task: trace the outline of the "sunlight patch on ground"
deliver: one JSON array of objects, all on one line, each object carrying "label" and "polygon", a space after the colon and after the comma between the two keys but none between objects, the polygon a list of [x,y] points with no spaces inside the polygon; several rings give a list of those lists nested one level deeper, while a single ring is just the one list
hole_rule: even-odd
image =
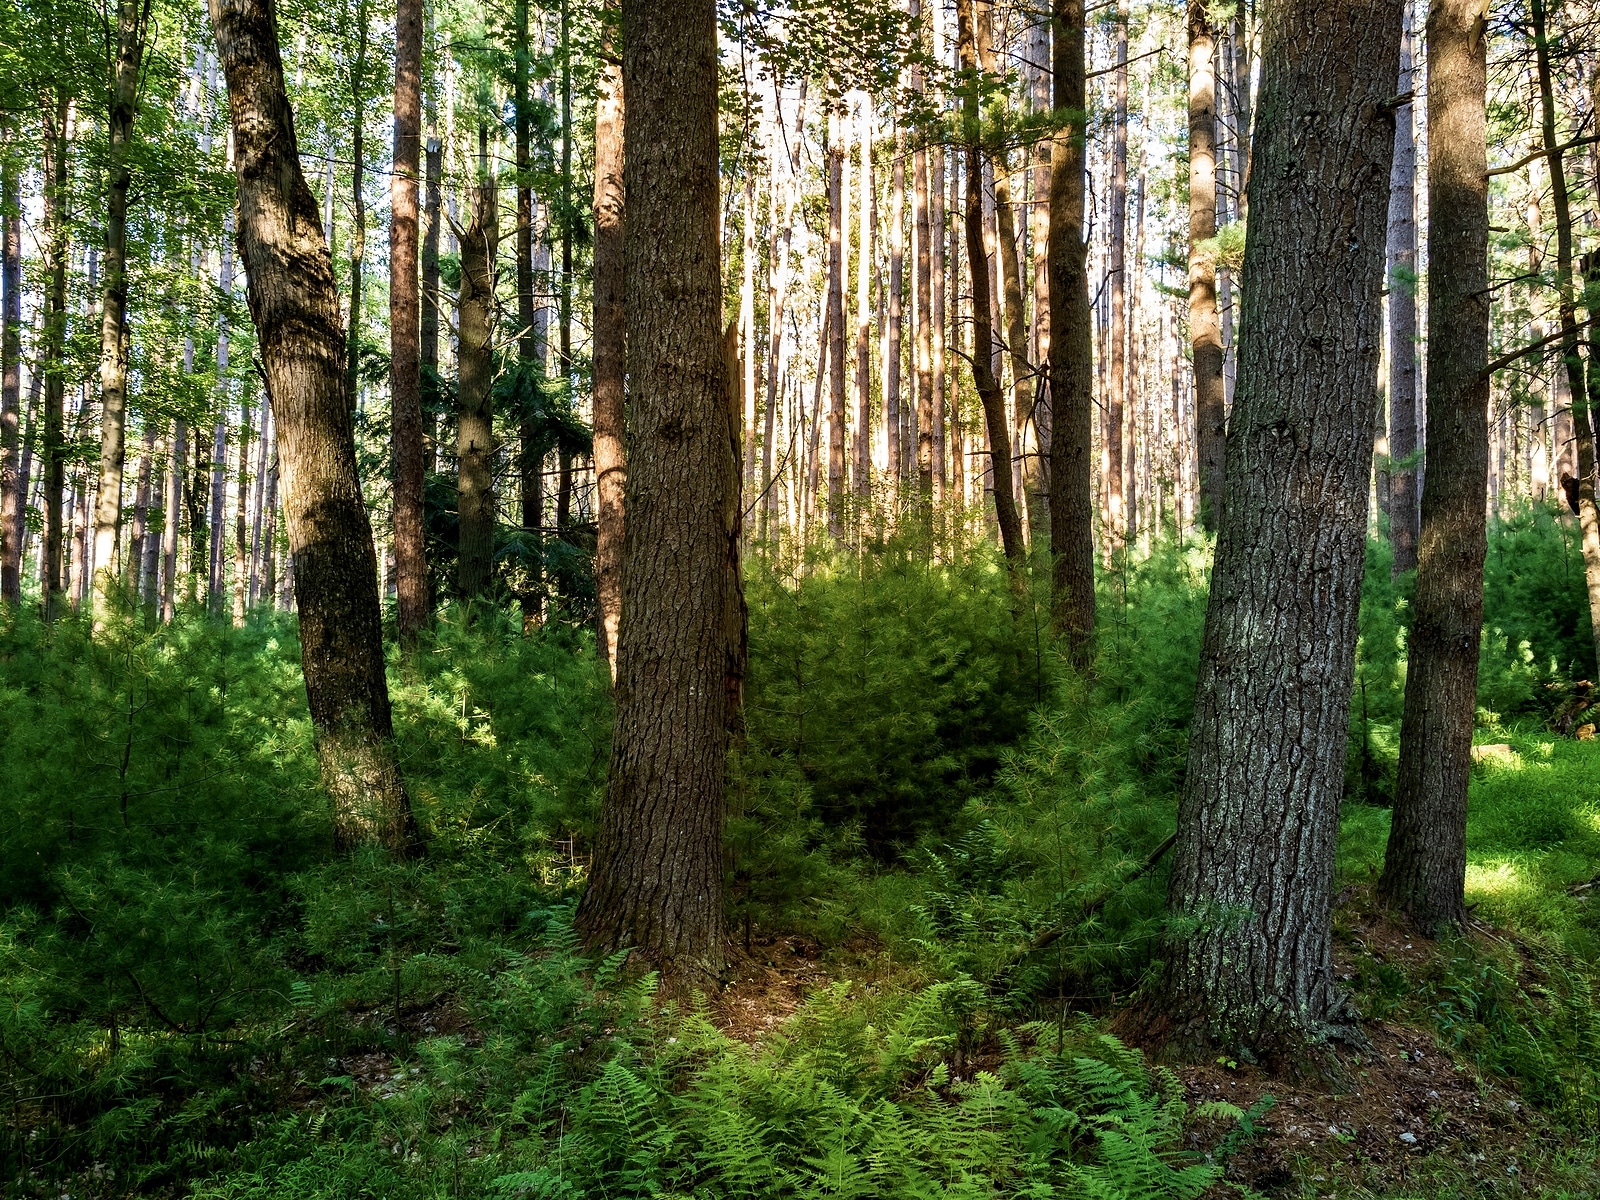
[{"label": "sunlight patch on ground", "polygon": [[1466,869],[1465,889],[1468,897],[1509,899],[1525,895],[1529,890],[1529,882],[1525,879],[1521,865],[1515,861],[1502,859],[1491,859],[1480,862],[1469,862]]}]

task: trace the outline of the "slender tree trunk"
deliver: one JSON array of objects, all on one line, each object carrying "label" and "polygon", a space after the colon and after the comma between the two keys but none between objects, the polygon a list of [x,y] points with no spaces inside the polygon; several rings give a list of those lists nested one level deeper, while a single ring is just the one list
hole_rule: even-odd
[{"label": "slender tree trunk", "polygon": [[844,207],[844,175],[846,124],[841,102],[835,102],[829,113],[828,132],[828,271],[827,296],[829,331],[829,444],[827,518],[829,536],[837,540],[843,537],[845,454],[845,337],[844,280],[846,268],[847,246],[843,239]]},{"label": "slender tree trunk", "polygon": [[[145,609],[153,616],[158,610],[162,538],[155,527],[154,516],[164,511],[164,498],[166,493],[165,468],[157,461],[152,461],[152,474],[146,494],[157,506],[152,510],[147,507],[145,518],[145,533],[142,553],[140,598]],[[152,432],[150,459],[156,459],[156,441]]]},{"label": "slender tree trunk", "polygon": [[67,281],[70,229],[66,210],[68,181],[67,128],[71,107],[65,88],[60,88],[54,96],[47,96],[42,107],[45,240],[42,249],[45,289],[40,370],[44,375],[42,467],[45,504],[41,585],[44,616],[51,621],[58,615],[63,587],[62,573],[63,531],[62,493],[65,487],[65,359]]},{"label": "slender tree trunk", "polygon": [[0,365],[0,605],[18,606],[21,601],[21,571],[25,497],[27,482],[19,468],[19,433],[21,333],[21,228],[18,166],[8,152],[0,160],[0,239],[3,243],[3,256],[0,260]]},{"label": "slender tree trunk", "polygon": [[[963,98],[963,136],[966,142],[966,236],[971,278],[973,343],[972,373],[982,403],[989,440],[996,520],[999,526],[1003,551],[1013,573],[1020,572],[1026,554],[1013,486],[1009,431],[1004,395],[993,370],[994,350],[991,316],[990,272],[985,243],[982,178],[982,152],[979,140],[979,96],[975,87],[968,87]],[[989,17],[988,0],[976,0],[979,10],[975,21],[974,0],[958,0],[957,9],[962,67],[976,76],[987,49]]]},{"label": "slender tree trunk", "polygon": [[275,416],[270,423],[271,437],[268,445],[266,478],[263,493],[263,532],[262,536],[263,556],[261,601],[272,607],[278,606],[277,577],[278,481],[279,477],[278,444]]},{"label": "slender tree trunk", "polygon": [[1230,427],[1225,489],[1168,902],[1180,933],[1170,947],[1162,1011],[1179,1046],[1241,1048],[1261,1058],[1293,1061],[1353,1019],[1334,981],[1330,921],[1334,860],[1363,572],[1381,318],[1384,232],[1395,130],[1389,100],[1398,71],[1399,0],[1293,0],[1264,11],[1260,130],[1251,185],[1252,229],[1245,252],[1240,380]]},{"label": "slender tree trunk", "polygon": [[1054,140],[1049,201],[1050,393],[1052,408],[1051,473],[1052,626],[1066,640],[1071,660],[1081,668],[1089,663],[1095,623],[1092,446],[1093,401],[1092,316],[1087,284],[1087,248],[1084,240],[1086,141],[1085,7],[1083,0],[1053,0],[1052,27],[1053,105],[1060,128]]},{"label": "slender tree trunk", "polygon": [[264,519],[265,485],[272,451],[271,442],[271,419],[270,404],[264,399],[261,412],[262,423],[250,511],[250,535],[247,606],[252,611],[261,601],[262,536]]},{"label": "slender tree trunk", "polygon": [[347,358],[348,392],[352,409],[359,408],[360,388],[359,374],[363,320],[363,288],[366,235],[366,209],[364,197],[364,133],[366,77],[370,22],[368,0],[357,0],[356,48],[349,79],[353,112],[351,160],[352,176],[352,232],[349,256],[350,278]]},{"label": "slender tree trunk", "polygon": [[[873,142],[874,109],[871,95],[863,93],[861,105],[860,168],[858,194],[858,250],[856,292],[856,336],[855,341],[857,406],[854,492],[864,507],[871,493],[872,454],[871,337],[870,281],[875,251],[872,235],[876,225],[872,217],[874,206]],[[749,248],[753,251],[754,239],[747,235]]]},{"label": "slender tree trunk", "polygon": [[1223,493],[1226,422],[1221,331],[1217,307],[1216,248],[1216,43],[1207,4],[1202,0],[1188,0],[1187,11],[1189,58],[1189,168],[1190,198],[1189,221],[1188,312],[1196,397],[1196,437],[1199,462],[1201,523],[1209,533],[1217,530]]},{"label": "slender tree trunk", "polygon": [[[440,320],[440,237],[443,224],[442,195],[443,156],[441,143],[431,123],[425,154],[425,194],[423,236],[421,256],[420,336],[419,341],[420,403],[423,434],[423,457],[424,479],[436,453],[440,406],[439,324]],[[427,596],[431,606],[431,582]]]},{"label": "slender tree trunk", "polygon": [[[913,298],[915,339],[913,353],[915,376],[917,430],[916,457],[919,494],[924,505],[931,505],[934,493],[931,286],[932,236],[927,148],[920,137],[913,155],[912,217],[914,225]],[[917,61],[912,68],[913,90],[919,95],[927,92],[923,69]],[[911,0],[911,15],[915,18],[921,15],[921,0]]]},{"label": "slender tree trunk", "polygon": [[[1465,921],[1466,820],[1483,604],[1488,458],[1488,352],[1489,308],[1485,13],[1480,0],[1434,0],[1428,21],[1429,239],[1428,470],[1421,503],[1421,542],[1407,651],[1406,689],[1397,786],[1380,893],[1428,933]],[[1409,115],[1401,114],[1396,156],[1400,157]],[[1391,313],[1396,298],[1391,281]]]},{"label": "slender tree trunk", "polygon": [[629,514],[612,754],[591,875],[576,920],[591,951],[630,949],[674,977],[705,980],[719,975],[723,960],[722,850],[725,755],[743,638],[730,624],[743,607],[738,588],[739,472],[734,394],[721,334],[722,301],[718,235],[717,44],[716,9],[712,0],[623,0],[626,188],[627,355],[630,390]]},{"label": "slender tree trunk", "polygon": [[458,587],[462,596],[470,600],[488,591],[495,529],[495,505],[492,473],[495,450],[492,409],[494,301],[494,266],[498,241],[496,189],[487,164],[487,126],[480,123],[478,161],[479,180],[470,226],[456,232],[461,248],[461,280],[458,308],[459,357],[457,454],[458,462],[459,561]]},{"label": "slender tree trunk", "polygon": [[[1390,417],[1389,446],[1389,509],[1393,575],[1397,577],[1418,566],[1417,466],[1413,458],[1418,447],[1417,322],[1417,239],[1415,205],[1416,161],[1412,103],[1396,108],[1396,135],[1388,223],[1388,271],[1389,357],[1388,394]],[[1412,89],[1412,67],[1410,5],[1407,1],[1397,95],[1408,95]],[[1470,152],[1470,147],[1454,147],[1450,150]]]},{"label": "slender tree trunk", "polygon": [[[774,463],[775,420],[781,383],[786,367],[785,312],[791,269],[790,257],[796,213],[801,192],[800,167],[808,83],[802,78],[799,90],[793,136],[788,142],[790,155],[789,174],[784,187],[783,215],[770,240],[768,315],[769,342],[767,372],[765,431],[762,452],[762,540],[771,537],[769,526],[777,514],[777,497],[773,479]],[[774,79],[774,107],[777,115],[778,133],[782,135],[781,84]],[[797,478],[797,469],[791,461],[790,478]],[[779,193],[774,185],[774,197]]]},{"label": "slender tree trunk", "polygon": [[162,542],[162,577],[160,607],[160,620],[170,622],[175,615],[176,587],[181,512],[183,501],[183,485],[187,469],[187,425],[181,418],[174,421],[172,440],[170,444]]},{"label": "slender tree trunk", "polygon": [[1126,271],[1128,83],[1128,12],[1120,2],[1114,10],[1115,34],[1114,106],[1107,222],[1108,229],[1107,260],[1110,314],[1107,365],[1108,386],[1106,409],[1106,460],[1109,469],[1104,482],[1109,520],[1105,536],[1108,549],[1115,550],[1123,544],[1127,531],[1126,492],[1123,437],[1127,391],[1127,304]]},{"label": "slender tree trunk", "polygon": [[131,526],[125,580],[127,592],[131,600],[137,603],[141,594],[151,489],[152,461],[155,445],[154,428],[147,419],[143,433],[141,452],[136,476],[134,513]]},{"label": "slender tree trunk", "polygon": [[897,120],[895,131],[895,151],[891,170],[890,193],[887,337],[885,393],[885,420],[887,440],[887,457],[892,481],[897,485],[905,474],[906,447],[902,444],[902,340],[904,316],[905,225],[904,198],[905,191],[904,132]]},{"label": "slender tree trunk", "polygon": [[[594,452],[598,499],[595,577],[601,650],[607,658],[614,683],[617,677],[617,650],[622,612],[626,481],[625,427],[626,313],[624,155],[625,104],[621,61],[613,39],[603,44],[604,63],[596,112],[594,176],[593,337]],[[616,1],[605,10],[608,19],[616,14]]]},{"label": "slender tree trunk", "polygon": [[253,417],[248,393],[241,402],[239,434],[239,456],[236,480],[234,567],[232,617],[234,627],[242,627],[247,613],[249,584],[249,556],[248,523],[250,447],[254,438]]},{"label": "slender tree trunk", "polygon": [[423,19],[423,0],[397,0],[393,116],[393,171],[391,177],[390,278],[391,410],[394,487],[392,522],[395,560],[397,631],[402,648],[412,649],[429,618],[430,600],[425,548],[424,484],[425,480],[418,263],[418,177],[420,168]]},{"label": "slender tree trunk", "polygon": [[332,799],[336,842],[346,846],[369,840],[402,855],[418,844],[410,806],[398,767],[384,667],[377,574],[370,526],[360,489],[336,287],[313,196],[302,175],[271,0],[209,0],[210,19],[227,82],[235,142],[240,247],[248,276],[248,296],[276,418],[286,481],[286,512],[299,613],[303,668],[324,786]]},{"label": "slender tree trunk", "polygon": [[[529,0],[516,0],[514,39],[514,103],[516,167],[516,273],[519,370],[523,373],[522,408],[518,418],[519,523],[527,530],[538,531],[542,525],[543,500],[541,470],[544,451],[538,429],[538,415],[532,403],[537,394],[529,385],[543,380],[542,346],[537,324],[534,290],[534,211],[531,150],[532,99],[530,93],[531,57],[529,39]],[[543,574],[542,555],[533,572],[535,586],[521,601],[525,628],[541,619]],[[600,421],[601,357],[604,352],[596,342],[595,356],[596,424]],[[596,577],[599,584],[600,567],[597,553]],[[535,544],[542,548],[542,534]],[[602,628],[602,651],[606,647]]]}]

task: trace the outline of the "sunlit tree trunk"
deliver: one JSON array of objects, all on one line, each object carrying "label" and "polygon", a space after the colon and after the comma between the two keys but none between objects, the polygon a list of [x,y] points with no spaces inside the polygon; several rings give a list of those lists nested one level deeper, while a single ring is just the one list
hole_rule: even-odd
[{"label": "sunlit tree trunk", "polygon": [[1466,820],[1483,604],[1490,379],[1486,370],[1489,330],[1486,23],[1482,0],[1434,0],[1428,21],[1429,223],[1427,418],[1428,462],[1421,502],[1421,542],[1407,648],[1406,690],[1396,790],[1380,894],[1428,933],[1465,921]]},{"label": "sunlit tree trunk", "polygon": [[1127,531],[1126,490],[1123,441],[1127,390],[1127,319],[1126,258],[1128,108],[1128,12],[1119,2],[1114,10],[1115,66],[1113,76],[1113,123],[1107,221],[1108,229],[1107,263],[1109,302],[1105,460],[1108,468],[1104,481],[1108,522],[1105,538],[1108,549],[1120,547]]},{"label": "sunlit tree trunk", "polygon": [[[1390,537],[1393,548],[1392,571],[1396,577],[1417,567],[1418,545],[1417,467],[1413,457],[1418,448],[1417,307],[1416,151],[1413,130],[1413,104],[1404,104],[1395,109],[1396,129],[1388,223],[1389,433],[1389,499]],[[1397,95],[1408,95],[1412,89],[1412,62],[1409,5],[1407,1]]]},{"label": "sunlit tree trunk", "polygon": [[43,375],[43,435],[41,451],[44,501],[41,588],[45,618],[52,621],[59,613],[63,588],[62,571],[64,542],[62,496],[65,485],[65,427],[64,423],[67,275],[70,229],[66,208],[68,200],[67,127],[72,105],[64,87],[42,103],[44,240],[41,249],[45,287],[40,371]]},{"label": "sunlit tree trunk", "polygon": [[458,304],[458,412],[457,433],[459,541],[458,586],[462,596],[471,599],[488,591],[495,533],[493,399],[494,266],[498,241],[496,187],[488,167],[487,126],[479,124],[478,183],[469,227],[457,231],[461,257],[461,280]]},{"label": "sunlit tree trunk", "polygon": [[629,506],[612,753],[591,874],[575,920],[590,950],[605,953],[626,948],[680,980],[714,980],[723,966],[722,849],[725,756],[742,639],[729,623],[738,593],[739,462],[729,358],[724,351],[718,223],[717,56],[716,5],[710,0],[623,0],[623,83],[628,109],[625,132],[627,361],[629,385]]},{"label": "sunlit tree trunk", "polygon": [[249,470],[251,458],[251,444],[254,440],[253,417],[248,392],[240,404],[239,455],[236,478],[233,599],[232,604],[232,621],[237,628],[243,625],[248,605],[249,546],[248,537]]},{"label": "sunlit tree trunk", "polygon": [[280,439],[303,668],[323,785],[332,797],[335,840],[342,846],[373,841],[399,856],[416,846],[416,831],[397,761],[384,666],[376,561],[355,458],[353,423],[335,281],[313,196],[301,172],[293,119],[285,86],[272,0],[209,0],[209,15],[227,82],[234,135],[240,246],[248,276],[248,297]]},{"label": "sunlit tree trunk", "polygon": [[1187,11],[1189,66],[1188,126],[1189,132],[1189,219],[1188,312],[1195,384],[1196,435],[1200,483],[1200,520],[1206,530],[1215,531],[1223,494],[1226,417],[1223,371],[1223,349],[1216,294],[1216,45],[1208,5],[1202,0],[1188,0]]},{"label": "sunlit tree trunk", "polygon": [[4,246],[0,264],[0,342],[0,604],[19,605],[21,600],[21,568],[24,527],[23,512],[27,482],[20,468],[19,416],[20,412],[21,317],[21,227],[18,167],[8,152],[0,160],[0,246]]},{"label": "sunlit tree trunk", "polygon": [[[594,174],[593,317],[594,454],[598,496],[597,541],[594,564],[601,650],[607,657],[614,682],[617,674],[617,650],[622,610],[622,575],[624,552],[626,462],[625,447],[625,258],[624,135],[625,108],[621,60],[614,42],[603,43],[604,60],[596,109]],[[617,12],[614,1],[605,11],[609,18]]]},{"label": "sunlit tree trunk", "polygon": [[1239,386],[1230,423],[1225,494],[1213,571],[1169,898],[1174,924],[1160,1009],[1168,1036],[1184,1049],[1239,1048],[1262,1058],[1294,1061],[1353,1019],[1334,980],[1330,923],[1334,859],[1363,575],[1379,349],[1387,186],[1395,139],[1389,100],[1399,70],[1400,0],[1296,0],[1263,10],[1263,78],[1251,189],[1252,230],[1245,251]]},{"label": "sunlit tree trunk", "polygon": [[827,276],[829,395],[829,446],[827,508],[828,533],[836,540],[843,536],[845,455],[845,391],[846,387],[844,283],[847,249],[843,234],[845,216],[844,177],[846,125],[842,102],[835,102],[830,108],[828,123],[828,247]]},{"label": "sunlit tree trunk", "polygon": [[[871,330],[870,281],[875,251],[872,237],[875,230],[874,211],[873,138],[874,110],[871,95],[863,92],[860,113],[860,166],[858,194],[858,245],[856,293],[855,375],[857,412],[854,465],[854,493],[864,506],[871,492],[872,456]],[[754,242],[753,233],[747,233],[747,245],[753,258]],[[754,212],[751,204],[746,211]]]},{"label": "sunlit tree trunk", "polygon": [[160,606],[160,617],[163,622],[170,622],[175,614],[176,587],[179,559],[180,516],[183,504],[184,482],[187,469],[187,424],[181,418],[174,421],[167,468],[165,508],[162,541],[162,572]]},{"label": "sunlit tree trunk", "polygon": [[904,316],[905,226],[905,141],[904,130],[897,120],[895,130],[895,149],[891,168],[889,210],[888,286],[885,393],[885,423],[890,479],[897,485],[906,474],[907,448],[903,445],[902,346]]}]

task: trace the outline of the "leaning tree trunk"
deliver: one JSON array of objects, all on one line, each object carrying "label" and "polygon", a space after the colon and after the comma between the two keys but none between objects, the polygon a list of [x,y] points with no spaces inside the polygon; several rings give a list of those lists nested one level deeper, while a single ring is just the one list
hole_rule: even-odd
[{"label": "leaning tree trunk", "polygon": [[248,297],[277,426],[307,694],[316,734],[321,778],[333,802],[334,834],[340,846],[376,842],[397,855],[411,851],[417,836],[397,760],[385,674],[375,554],[355,460],[353,426],[335,281],[314,198],[300,168],[293,118],[285,89],[273,0],[209,0],[210,17],[229,91],[238,193],[238,239],[248,278]]},{"label": "leaning tree trunk", "polygon": [[617,649],[621,618],[626,474],[624,389],[626,325],[624,259],[623,127],[625,119],[621,64],[609,37],[603,48],[602,90],[596,105],[594,181],[593,306],[593,394],[594,462],[597,486],[597,536],[594,567],[601,647],[608,661],[614,683],[617,675]]},{"label": "leaning tree trunk", "polygon": [[496,187],[487,173],[487,126],[479,125],[479,184],[469,227],[456,231],[460,245],[461,277],[458,306],[458,426],[457,431],[459,542],[458,585],[461,595],[469,599],[484,595],[488,590],[493,551],[495,512],[492,474],[494,451],[492,392],[493,379],[494,267],[498,237]]},{"label": "leaning tree trunk", "polygon": [[[965,231],[971,272],[973,345],[972,366],[975,387],[980,396],[991,449],[990,454],[996,516],[1006,560],[1013,573],[1021,570],[1026,554],[1013,486],[1009,426],[1003,392],[993,370],[994,355],[989,267],[984,235],[982,152],[979,139],[979,96],[976,84],[969,86],[963,99],[963,136],[966,142],[966,178]],[[960,53],[963,69],[977,76],[983,55],[978,39],[988,40],[988,13],[985,9],[975,21],[974,0],[958,0],[957,9]]]},{"label": "leaning tree trunk", "polygon": [[718,228],[717,25],[714,0],[623,0],[625,125],[627,366],[630,391],[628,517],[613,748],[591,877],[576,918],[589,948],[604,952],[627,948],[679,978],[715,977],[724,957],[721,838],[730,697],[736,694],[740,640],[729,622],[738,597],[737,536],[740,500],[737,423],[721,337],[722,306]]},{"label": "leaning tree trunk", "polygon": [[394,489],[392,521],[396,579],[397,630],[402,647],[412,648],[429,618],[429,584],[425,555],[424,464],[418,255],[419,251],[418,193],[421,152],[421,95],[423,3],[419,0],[398,0],[396,11],[395,79],[393,102],[393,171],[391,177],[390,279],[391,407]]},{"label": "leaning tree trunk", "polygon": [[1394,140],[1391,98],[1398,67],[1401,0],[1296,0],[1263,9],[1263,76],[1250,190],[1251,228],[1245,252],[1240,377],[1228,434],[1226,487],[1211,587],[1169,900],[1174,924],[1162,1004],[1179,1047],[1223,1046],[1270,1057],[1296,1055],[1351,1018],[1334,981],[1330,939],[1333,869],[1363,571],[1377,373],[1387,190]]},{"label": "leaning tree trunk", "polygon": [[[1416,152],[1413,125],[1414,106],[1407,102],[1397,108],[1395,146],[1388,223],[1389,396],[1390,417],[1389,450],[1391,461],[1389,492],[1390,539],[1393,547],[1392,574],[1396,577],[1418,566],[1417,425],[1417,244],[1415,196]],[[1412,63],[1408,2],[1397,95],[1408,95],[1412,89]],[[1471,153],[1471,147],[1437,147],[1446,158],[1457,152]]]},{"label": "leaning tree trunk", "polygon": [[1189,58],[1188,105],[1190,207],[1189,211],[1188,312],[1195,387],[1195,420],[1201,525],[1209,532],[1216,531],[1223,497],[1226,420],[1223,349],[1216,291],[1216,42],[1208,5],[1202,0],[1188,0],[1187,15]]},{"label": "leaning tree trunk", "polygon": [[1427,462],[1421,507],[1421,533],[1412,621],[1407,639],[1407,673],[1397,785],[1380,893],[1427,933],[1465,920],[1466,819],[1483,605],[1490,379],[1486,370],[1489,328],[1487,151],[1486,146],[1486,25],[1482,0],[1434,0],[1428,22],[1429,233],[1427,407]]}]

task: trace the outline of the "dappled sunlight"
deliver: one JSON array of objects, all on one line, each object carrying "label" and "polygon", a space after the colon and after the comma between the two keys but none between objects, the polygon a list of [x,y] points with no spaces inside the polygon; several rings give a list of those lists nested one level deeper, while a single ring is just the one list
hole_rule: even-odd
[{"label": "dappled sunlight", "polygon": [[1490,859],[1480,862],[1469,862],[1466,871],[1466,893],[1469,902],[1480,899],[1504,900],[1522,898],[1528,895],[1532,890],[1525,877],[1523,866],[1514,860]]}]

